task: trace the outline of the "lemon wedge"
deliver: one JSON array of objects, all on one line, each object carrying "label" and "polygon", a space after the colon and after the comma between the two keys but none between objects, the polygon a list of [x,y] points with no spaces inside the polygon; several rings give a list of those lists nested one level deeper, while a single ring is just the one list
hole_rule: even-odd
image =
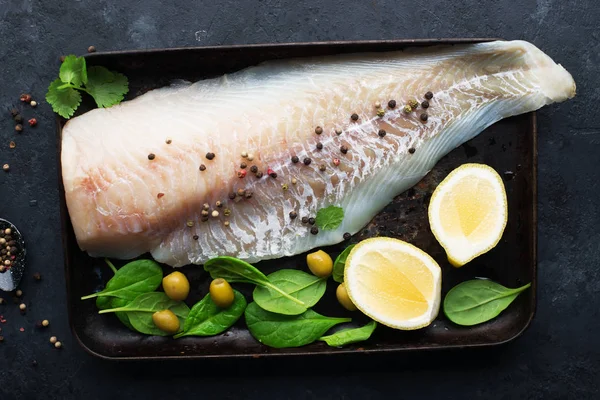
[{"label": "lemon wedge", "polygon": [[351,251],[347,258],[344,273],[344,281],[349,298],[359,310],[381,324],[401,330],[415,330],[429,325],[438,315],[441,295],[441,269],[434,259],[418,248],[404,241],[385,237],[378,237],[361,241]]},{"label": "lemon wedge", "polygon": [[494,169],[486,165],[469,163],[462,165],[451,172],[438,186],[433,193],[430,202],[428,213],[431,230],[438,241],[445,250],[449,261],[454,267],[460,267],[496,246],[501,238],[507,223],[507,199],[504,185],[500,176]]}]

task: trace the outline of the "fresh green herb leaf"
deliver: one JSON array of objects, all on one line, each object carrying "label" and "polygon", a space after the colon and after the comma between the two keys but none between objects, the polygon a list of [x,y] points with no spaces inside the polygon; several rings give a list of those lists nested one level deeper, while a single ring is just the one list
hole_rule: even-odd
[{"label": "fresh green herb leaf", "polygon": [[349,246],[340,254],[338,256],[335,260],[333,267],[333,280],[339,283],[344,283],[344,271],[347,258],[350,253],[352,249],[355,245],[354,244]]},{"label": "fresh green herb leaf", "polygon": [[74,55],[67,55],[65,59],[61,65],[59,73],[59,77],[62,82],[70,84],[79,87],[83,84],[86,84],[88,80],[85,58],[83,57],[77,57]]},{"label": "fresh green herb leaf", "polygon": [[[129,302],[128,300],[114,297],[98,297],[97,301],[101,299],[110,299],[109,307],[106,309],[113,308],[118,308],[126,306]],[[128,314],[125,312],[115,312],[116,317],[127,327],[135,332],[136,330],[131,323]]]},{"label": "fresh green herb leaf", "polygon": [[321,298],[324,294],[326,289],[327,279],[318,277],[299,270],[283,269],[270,274],[267,277],[270,282],[288,294],[302,301],[304,306],[290,300],[279,292],[275,291],[269,287],[257,286],[253,293],[253,299],[262,309],[276,313],[290,315],[297,315],[303,313],[310,307],[314,306]]},{"label": "fresh green herb leaf", "polygon": [[185,321],[183,331],[173,337],[176,338],[187,336],[213,336],[222,333],[231,327],[242,315],[246,309],[247,303],[243,295],[234,289],[234,301],[232,305],[226,309],[219,308],[211,299],[210,294],[207,294],[202,300],[192,307]]},{"label": "fresh green herb leaf", "polygon": [[51,106],[54,112],[67,119],[71,117],[81,102],[81,94],[76,90],[70,87],[62,88],[63,82],[59,79],[57,79],[51,83],[46,94],[46,100]]},{"label": "fresh green herb leaf", "polygon": [[88,81],[86,85],[87,92],[93,97],[98,107],[109,107],[119,103],[124,99],[124,95],[128,92],[128,80],[123,74],[111,71],[104,67],[98,66],[93,66],[88,69]]},{"label": "fresh green herb leaf", "polygon": [[531,286],[530,283],[519,288],[513,289],[507,288],[490,280],[484,279],[476,279],[461,283],[451,289],[445,297],[443,307],[445,315],[453,322],[459,325],[470,326],[482,323],[490,320],[496,317],[512,303],[519,294]]},{"label": "fresh green herb leaf", "polygon": [[205,271],[209,272],[213,279],[222,278],[231,283],[237,282],[242,283],[248,283],[269,288],[279,293],[285,297],[301,306],[305,306],[304,302],[290,295],[270,282],[268,278],[261,272],[253,266],[248,263],[233,257],[221,256],[209,260],[205,262],[204,267]]},{"label": "fresh green herb leaf", "polygon": [[268,346],[276,348],[295,347],[303,346],[311,343],[319,338],[332,327],[338,324],[351,321],[351,318],[334,318],[323,316],[309,309],[302,314],[294,316],[284,315],[269,312],[262,309],[254,301],[247,306],[245,313],[246,323],[251,334],[258,341]]},{"label": "fresh green herb leaf", "polygon": [[341,346],[368,340],[378,325],[374,320],[361,327],[344,329],[327,336],[323,336],[318,340],[325,341],[330,347],[343,347]]},{"label": "fresh green herb leaf", "polygon": [[166,310],[171,310],[178,318],[180,322],[180,326],[183,327],[190,310],[185,303],[170,299],[164,292],[152,292],[139,295],[132,301],[121,307],[98,311],[100,314],[116,312],[125,312],[133,328],[140,333],[151,335],[168,336],[169,334],[159,329],[153,322],[152,315],[156,312]]},{"label": "fresh green herb leaf", "polygon": [[317,212],[316,220],[315,221],[318,227],[323,230],[335,230],[342,223],[344,216],[344,212],[343,208],[335,206],[328,206],[328,207],[321,209]]},{"label": "fresh green herb leaf", "polygon": [[116,272],[113,278],[108,281],[104,290],[80,298],[84,300],[96,297],[106,297],[104,296],[116,297],[131,301],[141,294],[154,291],[160,284],[162,280],[162,269],[157,263],[151,260],[136,260],[125,265]]}]

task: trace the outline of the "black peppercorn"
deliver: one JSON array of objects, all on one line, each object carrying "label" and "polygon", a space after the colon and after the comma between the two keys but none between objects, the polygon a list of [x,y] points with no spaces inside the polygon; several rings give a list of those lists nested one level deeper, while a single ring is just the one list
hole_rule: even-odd
[{"label": "black peppercorn", "polygon": [[379,137],[383,137],[382,138],[386,136],[386,131],[382,129],[381,128],[378,132]]},{"label": "black peppercorn", "polygon": [[423,109],[427,109],[429,106],[429,102],[426,100],[424,100],[421,104],[421,105]]},{"label": "black peppercorn", "polygon": [[359,118],[358,114],[354,113],[351,116],[351,120],[353,121],[357,121]]},{"label": "black peppercorn", "polygon": [[247,164],[243,162],[240,164],[240,168],[243,169],[245,169],[247,166]]},{"label": "black peppercorn", "polygon": [[233,200],[234,199],[236,198],[236,194],[234,192],[230,192],[228,196],[229,198]]},{"label": "black peppercorn", "polygon": [[433,93],[430,91],[428,91],[424,96],[427,100],[431,100],[433,97]]},{"label": "black peppercorn", "polygon": [[197,235],[193,235],[193,240],[198,240],[199,238],[199,236]]},{"label": "black peppercorn", "polygon": [[297,217],[297,213],[295,211],[291,211],[289,214],[289,215],[291,219],[295,219]]},{"label": "black peppercorn", "polygon": [[420,116],[421,121],[426,122],[428,119],[428,115],[426,113],[422,113]]},{"label": "black peppercorn", "polygon": [[263,172],[260,171],[255,174],[256,178],[260,178],[259,179],[263,177]]},{"label": "black peppercorn", "polygon": [[396,107],[396,101],[394,100],[390,100],[388,103],[388,107],[392,109]]},{"label": "black peppercorn", "polygon": [[410,147],[412,148],[408,148],[410,149],[408,150],[410,154],[414,154],[416,150],[417,149]]},{"label": "black peppercorn", "polygon": [[154,153],[150,153],[148,156],[149,161],[150,160],[154,160],[156,156],[155,155]]},{"label": "black peppercorn", "polygon": [[20,114],[16,114],[13,118],[16,123],[21,123],[23,122],[23,118]]},{"label": "black peppercorn", "polygon": [[314,225],[315,223],[315,218],[312,218],[312,217],[308,219],[308,221],[310,225]]},{"label": "black peppercorn", "polygon": [[316,145],[316,147],[318,150],[322,150],[323,148],[323,144],[320,142],[319,141]]},{"label": "black peppercorn", "polygon": [[12,117],[16,117],[18,114],[18,110],[16,108],[12,108],[10,111]]},{"label": "black peppercorn", "polygon": [[209,160],[210,160],[214,159],[215,155],[215,154],[211,152],[207,152],[205,157]]},{"label": "black peppercorn", "polygon": [[340,148],[341,153],[346,154],[348,152],[348,148],[344,145],[343,144]]},{"label": "black peppercorn", "polygon": [[305,216],[301,218],[301,222],[304,224],[307,224],[309,222],[309,218]]},{"label": "black peppercorn", "polygon": [[318,126],[315,128],[315,132],[318,136],[319,135],[323,133],[323,131],[322,127]]},{"label": "black peppercorn", "polygon": [[324,171],[326,170],[326,166],[323,164],[322,163],[319,167],[319,170],[323,172]]},{"label": "black peppercorn", "polygon": [[346,241],[350,239],[351,238],[351,234],[347,232],[343,234],[344,241],[345,239]]},{"label": "black peppercorn", "polygon": [[308,166],[309,165],[311,164],[312,160],[310,158],[306,157],[305,159],[304,157],[303,163]]},{"label": "black peppercorn", "polygon": [[256,165],[252,165],[254,166],[251,166],[250,170],[253,174],[254,173],[258,172],[258,167]]},{"label": "black peppercorn", "polygon": [[204,171],[206,170],[206,166],[203,164],[201,164],[199,168],[200,171]]},{"label": "black peppercorn", "polygon": [[316,226],[312,226],[310,230],[311,234],[315,235],[318,234],[318,228]]},{"label": "black peppercorn", "polygon": [[291,160],[293,164],[294,163],[298,163],[299,162],[299,158],[296,156],[292,156]]}]

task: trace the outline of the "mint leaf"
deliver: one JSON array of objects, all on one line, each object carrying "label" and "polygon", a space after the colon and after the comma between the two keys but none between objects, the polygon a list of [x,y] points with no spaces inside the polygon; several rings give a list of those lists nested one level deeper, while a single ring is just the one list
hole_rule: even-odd
[{"label": "mint leaf", "polygon": [[86,63],[84,57],[77,57],[73,55],[68,55],[65,59],[60,68],[59,76],[63,83],[70,83],[75,86],[80,86],[87,83],[88,79],[86,71]]},{"label": "mint leaf", "polygon": [[99,66],[89,67],[87,76],[88,80],[86,86],[87,91],[94,99],[98,107],[109,107],[119,103],[124,99],[124,95],[128,92],[128,80],[123,74],[111,71],[104,67]]},{"label": "mint leaf", "polygon": [[343,208],[335,206],[331,206],[321,209],[317,212],[316,221],[317,226],[321,229],[326,230],[335,230],[340,225],[343,220],[344,216],[344,212]]},{"label": "mint leaf", "polygon": [[76,90],[70,87],[59,89],[65,83],[59,78],[50,84],[46,97],[46,101],[51,105],[54,112],[67,119],[71,117],[81,102],[81,94]]}]

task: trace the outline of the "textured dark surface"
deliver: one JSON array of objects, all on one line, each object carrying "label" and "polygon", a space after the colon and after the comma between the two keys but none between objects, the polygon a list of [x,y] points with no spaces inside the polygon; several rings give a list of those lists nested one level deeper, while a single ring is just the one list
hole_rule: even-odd
[{"label": "textured dark surface", "polygon": [[[600,217],[596,202],[599,190],[600,118],[595,110],[600,98],[598,67],[600,55],[600,36],[597,26],[600,10],[593,1],[527,0],[517,5],[514,1],[464,2],[430,1],[426,3],[395,1],[346,2],[342,5],[324,5],[319,2],[185,2],[133,1],[129,2],[81,1],[76,2],[0,0],[0,63],[3,75],[0,97],[0,158],[11,165],[11,172],[0,177],[2,196],[0,215],[16,224],[28,240],[28,269],[21,285],[29,312],[22,317],[8,295],[0,310],[8,322],[0,325],[5,340],[0,344],[0,399],[59,398],[147,398],[155,396],[253,398],[335,398],[422,397],[506,399],[513,398],[598,398],[600,368],[599,305]],[[109,363],[90,357],[74,342],[67,323],[59,223],[54,118],[43,98],[48,83],[56,76],[59,54],[84,52],[89,45],[105,50],[196,45],[351,39],[413,38],[418,37],[497,37],[529,40],[571,71],[579,88],[575,100],[545,108],[538,113],[539,147],[539,281],[537,314],[530,329],[517,341],[497,349],[423,354],[411,356],[292,359],[189,363]],[[19,93],[29,91],[41,102],[36,110],[25,108],[25,117],[36,114],[40,125],[17,136],[7,110],[18,102]],[[52,326],[39,333],[34,326],[36,319],[49,318]],[[47,339],[54,334],[65,344],[60,351],[52,348]],[[42,282],[35,282],[31,276],[36,270],[42,273]],[[15,140],[17,147],[10,151],[8,141]]]}]

